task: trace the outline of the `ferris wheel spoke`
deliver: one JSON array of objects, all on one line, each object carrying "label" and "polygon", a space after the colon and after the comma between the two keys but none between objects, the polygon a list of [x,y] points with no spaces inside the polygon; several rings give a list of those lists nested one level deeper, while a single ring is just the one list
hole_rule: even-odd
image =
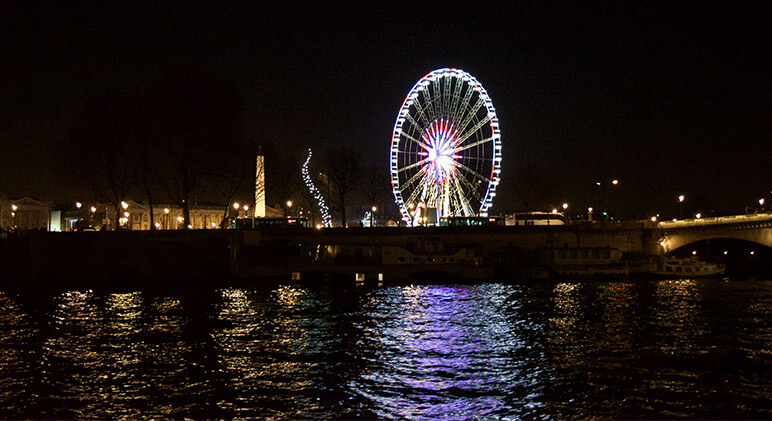
[{"label": "ferris wheel spoke", "polygon": [[[464,83],[463,79],[459,78],[456,81],[455,87],[452,93],[452,98],[449,110],[449,118],[453,124],[457,123],[455,122],[455,115],[461,100],[461,95]],[[470,96],[471,99],[471,93]]]},{"label": "ferris wheel spoke", "polygon": [[432,97],[431,86],[425,86],[425,88],[421,91],[423,95],[424,99],[426,103],[425,105],[425,109],[427,112],[429,118],[429,122],[436,120],[436,116],[434,107],[434,103],[435,99]]},{"label": "ferris wheel spoke", "polygon": [[463,190],[460,184],[464,184],[469,192],[480,202],[482,202],[482,198],[475,187],[466,177],[458,175],[454,177],[454,182],[458,183],[459,191]]},{"label": "ferris wheel spoke", "polygon": [[429,147],[426,143],[422,142],[419,140],[403,132],[402,135],[404,137],[410,140],[420,146],[425,150],[427,150]]},{"label": "ferris wheel spoke", "polygon": [[435,118],[443,118],[442,113],[444,110],[443,105],[443,101],[440,82],[438,81],[431,86],[434,88],[434,98],[435,114]]},{"label": "ferris wheel spoke", "polygon": [[417,180],[425,178],[426,174],[428,170],[428,166],[425,166],[425,167],[415,174],[407,181],[402,185],[399,188],[400,193],[404,192],[404,191],[417,181]]},{"label": "ferris wheel spoke", "polygon": [[454,114],[453,118],[453,122],[456,127],[460,127],[460,122],[465,112],[469,106],[472,97],[475,91],[471,86],[467,86],[467,89],[465,93],[464,97],[459,106]]},{"label": "ferris wheel spoke", "polygon": [[416,101],[416,108],[418,112],[418,116],[424,126],[428,126],[433,120],[430,115],[428,119],[427,117],[428,111],[429,110],[428,105],[423,104],[422,105],[420,101]]},{"label": "ferris wheel spoke", "polygon": [[406,203],[410,204],[411,203],[419,203],[419,197],[425,201],[426,193],[426,183],[425,181],[426,177],[424,177],[423,181],[420,188],[414,189],[412,193],[408,197],[408,199]]},{"label": "ferris wheel spoke", "polygon": [[458,144],[461,144],[474,134],[478,132],[483,126],[490,122],[490,117],[486,115],[486,117],[477,122],[474,127],[459,137]]},{"label": "ferris wheel spoke", "polygon": [[456,160],[455,165],[456,167],[465,171],[474,177],[474,178],[486,183],[491,183],[490,179],[484,176],[473,170],[467,166],[457,161]]},{"label": "ferris wheel spoke", "polygon": [[469,112],[461,123],[458,128],[459,133],[462,133],[466,132],[466,128],[469,124],[475,117],[480,108],[484,105],[484,101],[481,96],[474,105],[469,111]]},{"label": "ferris wheel spoke", "polygon": [[417,167],[425,164],[429,161],[428,158],[426,158],[422,160],[408,165],[397,170],[397,173],[403,172],[409,169]]},{"label": "ferris wheel spoke", "polygon": [[[456,147],[453,151],[456,153],[464,151],[475,147],[492,141],[494,137],[488,137],[478,141],[461,146]],[[472,157],[471,159],[477,159],[476,157]],[[458,144],[462,143],[459,140]]]},{"label": "ferris wheel spoke", "polygon": [[[443,101],[442,103],[443,107],[443,113],[449,113],[451,104],[451,77],[444,77],[444,90],[442,95]],[[443,119],[444,118],[450,119],[450,114],[446,115],[443,115]]]},{"label": "ferris wheel spoke", "polygon": [[423,126],[422,126],[417,122],[416,121],[412,115],[406,113],[405,118],[410,124],[413,128],[420,136],[424,136],[425,134],[425,130]]}]

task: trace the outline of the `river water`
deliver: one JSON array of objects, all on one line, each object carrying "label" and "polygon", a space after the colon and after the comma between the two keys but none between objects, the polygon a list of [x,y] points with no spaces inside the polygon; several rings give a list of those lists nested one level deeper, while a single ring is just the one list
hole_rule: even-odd
[{"label": "river water", "polygon": [[103,418],[283,418],[318,419],[341,418],[426,419],[705,418],[772,418],[772,281],[674,280],[670,281],[390,286],[376,289],[279,285],[262,288],[104,290],[39,291],[32,293],[0,292],[0,418]]}]

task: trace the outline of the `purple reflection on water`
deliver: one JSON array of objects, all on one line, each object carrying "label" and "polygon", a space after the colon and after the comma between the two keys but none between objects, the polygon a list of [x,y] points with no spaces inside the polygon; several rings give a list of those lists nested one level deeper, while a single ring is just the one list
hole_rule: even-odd
[{"label": "purple reflection on water", "polygon": [[[517,356],[524,346],[519,332],[513,330],[507,318],[513,303],[505,300],[514,293],[514,287],[502,285],[478,286],[413,286],[375,291],[365,311],[373,319],[363,327],[363,337],[370,338],[367,353],[372,363],[351,388],[375,403],[373,411],[381,417],[419,417],[468,418],[473,415],[512,414],[507,397],[514,388],[528,387],[538,380],[537,369],[517,368],[524,364]],[[524,406],[540,407],[538,394],[532,394]]]}]

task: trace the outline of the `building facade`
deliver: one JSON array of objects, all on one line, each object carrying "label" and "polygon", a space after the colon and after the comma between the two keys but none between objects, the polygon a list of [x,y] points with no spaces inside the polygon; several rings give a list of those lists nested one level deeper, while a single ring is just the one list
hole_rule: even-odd
[{"label": "building facade", "polygon": [[27,197],[16,199],[0,198],[0,228],[7,230],[14,227],[20,230],[50,230],[51,213],[54,207],[50,203]]},{"label": "building facade", "polygon": [[[64,214],[64,220],[62,224],[64,231],[89,230],[113,230],[115,226],[115,218],[123,229],[134,230],[151,230],[150,206],[130,200],[122,203],[117,213],[113,205],[104,203],[84,205],[76,211],[69,211]],[[225,206],[209,206],[195,205],[190,207],[190,229],[215,229],[219,227],[226,211]],[[158,230],[169,230],[184,229],[182,207],[166,204],[153,204],[153,222]]]}]

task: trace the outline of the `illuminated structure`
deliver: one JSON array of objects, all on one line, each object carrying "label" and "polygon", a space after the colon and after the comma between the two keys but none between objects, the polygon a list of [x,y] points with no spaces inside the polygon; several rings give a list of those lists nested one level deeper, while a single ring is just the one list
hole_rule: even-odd
[{"label": "illuminated structure", "polygon": [[332,225],[331,217],[323,196],[315,186],[309,174],[308,168],[308,164],[312,156],[312,150],[309,148],[307,157],[301,169],[302,177],[313,198],[317,202],[322,218],[322,226],[327,227],[331,227]]},{"label": "illuminated structure", "polygon": [[255,197],[255,205],[253,213],[253,217],[263,218],[266,216],[265,203],[265,184],[264,157],[261,152],[257,154],[256,163],[256,174]]},{"label": "illuminated structure", "polygon": [[393,192],[404,221],[410,226],[421,225],[436,225],[442,217],[465,216],[487,216],[500,181],[501,143],[498,119],[491,101],[482,85],[471,75],[459,69],[443,68],[431,72],[418,81],[409,92],[398,114],[392,135],[390,160]]}]

